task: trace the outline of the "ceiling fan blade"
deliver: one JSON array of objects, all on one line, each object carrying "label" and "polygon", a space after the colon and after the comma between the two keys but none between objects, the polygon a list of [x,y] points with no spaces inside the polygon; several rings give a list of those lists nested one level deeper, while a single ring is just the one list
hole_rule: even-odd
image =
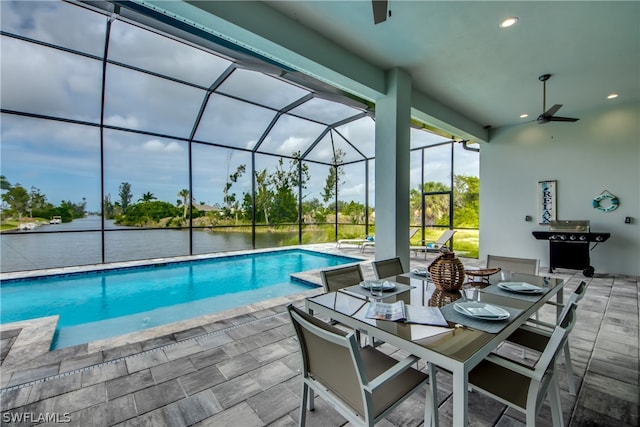
[{"label": "ceiling fan blade", "polygon": [[578,118],[561,117],[555,116],[550,116],[549,118],[548,116],[548,121],[568,122],[575,122],[579,120]]},{"label": "ceiling fan blade", "polygon": [[373,12],[374,20],[374,24],[378,24],[384,22],[387,18],[388,0],[372,0]]},{"label": "ceiling fan blade", "polygon": [[555,104],[545,112],[544,111],[543,115],[549,117],[554,115],[562,106],[562,104]]}]

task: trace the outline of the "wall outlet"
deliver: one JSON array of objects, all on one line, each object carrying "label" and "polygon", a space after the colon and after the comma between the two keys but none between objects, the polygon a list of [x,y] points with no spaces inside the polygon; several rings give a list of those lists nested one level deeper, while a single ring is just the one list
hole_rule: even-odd
[{"label": "wall outlet", "polygon": [[526,215],[525,217],[525,221],[531,221],[532,219],[533,218],[529,215]]},{"label": "wall outlet", "polygon": [[627,224],[631,224],[632,220],[632,218],[630,217],[625,217],[624,222]]}]

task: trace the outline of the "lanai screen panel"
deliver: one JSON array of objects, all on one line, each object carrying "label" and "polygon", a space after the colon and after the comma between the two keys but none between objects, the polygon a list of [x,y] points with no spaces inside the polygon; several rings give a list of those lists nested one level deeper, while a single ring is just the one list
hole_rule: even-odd
[{"label": "lanai screen panel", "polygon": [[12,38],[3,37],[1,45],[1,76],[2,108],[12,110],[61,118],[93,122],[99,122],[101,107],[101,91],[102,63],[98,60],[48,47]]},{"label": "lanai screen panel", "polygon": [[313,98],[296,107],[289,112],[290,114],[316,121],[324,124],[329,125],[339,122],[343,120],[361,113],[361,111],[343,104],[319,98]]},{"label": "lanai screen panel", "polygon": [[105,124],[128,129],[157,133],[174,137],[189,138],[197,115],[205,95],[205,90],[152,75],[136,71],[123,67],[109,64],[107,68],[105,93]]},{"label": "lanai screen panel", "polygon": [[70,49],[99,57],[103,57],[108,17],[62,1],[18,1],[6,2],[0,2],[2,30],[11,33],[50,44]]},{"label": "lanai screen panel", "polygon": [[217,79],[232,62],[203,50],[122,21],[115,20],[112,24],[111,29],[109,51],[109,60],[146,70],[184,82],[207,88]]},{"label": "lanai screen panel", "polygon": [[[230,214],[232,219],[236,218],[236,212],[242,208],[243,195],[252,193],[251,154],[249,152],[212,146],[205,144],[192,144],[192,174],[194,203],[205,205],[210,208],[204,216],[211,219],[196,220],[198,226],[212,226],[219,225],[220,219]],[[237,216],[238,224],[228,224],[237,226],[247,219],[242,213]]]},{"label": "lanai screen panel", "polygon": [[[39,211],[43,204],[51,204],[58,206],[66,200],[76,204],[84,204],[88,211],[100,210],[100,140],[99,127],[76,125],[70,126],[66,123],[35,118],[2,114],[1,137],[2,141],[0,153],[2,174],[14,186],[20,185],[30,193],[37,192],[45,196],[45,201],[38,197],[30,197],[31,211],[23,212],[23,216],[43,216]],[[77,228],[91,228],[89,223],[76,222]],[[56,231],[50,228],[39,228],[40,231]]]},{"label": "lanai screen panel", "polygon": [[[185,204],[189,204],[189,197],[184,195],[183,190],[189,190],[189,177],[188,144],[182,141],[121,131],[105,130],[104,151],[104,165],[105,197],[109,197],[112,203],[119,202],[121,210],[127,213],[123,224],[130,226],[146,226],[166,228],[188,226],[186,220],[188,212],[183,209]],[[137,212],[142,202],[149,198],[144,195],[150,193],[153,197],[149,202],[155,203],[154,209],[145,216]],[[123,183],[129,184],[131,197],[128,203],[121,197],[121,188]],[[122,207],[126,203],[128,209]],[[133,209],[133,213],[127,210]]]},{"label": "lanai screen panel", "polygon": [[263,73],[259,72],[242,69],[236,69],[222,84],[217,90],[218,92],[242,99],[254,103],[274,109],[279,110],[310,93],[308,90],[304,89]]},{"label": "lanai screen panel", "polygon": [[270,109],[232,98],[228,96],[215,93],[210,96],[195,134],[195,140],[244,149],[253,150],[258,141],[277,113]]},{"label": "lanai screen panel", "polygon": [[370,159],[375,156],[375,121],[370,117],[364,117],[340,126],[335,129],[360,152],[367,158]]},{"label": "lanai screen panel", "polygon": [[266,137],[261,145],[256,150],[263,153],[274,153],[280,155],[290,156],[295,152],[304,153],[319,136],[326,126],[307,120],[284,114],[278,120]]},{"label": "lanai screen panel", "polygon": [[305,157],[305,159],[317,161],[330,164],[339,163],[343,163],[361,161],[365,160],[364,156],[359,152],[335,130],[330,130],[319,142]]}]

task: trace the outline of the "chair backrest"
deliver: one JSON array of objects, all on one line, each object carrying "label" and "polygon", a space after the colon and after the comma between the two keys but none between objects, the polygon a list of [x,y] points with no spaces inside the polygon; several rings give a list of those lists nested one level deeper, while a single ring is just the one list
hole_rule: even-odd
[{"label": "chair backrest", "polygon": [[411,240],[420,230],[420,228],[411,228],[409,234],[409,240]]},{"label": "chair backrest", "polygon": [[537,387],[537,393],[532,393],[533,390],[530,389],[527,406],[534,403],[531,399],[535,399],[536,413],[543,402],[552,379],[555,372],[555,362],[559,354],[564,347],[568,339],[570,333],[576,322],[576,314],[577,304],[571,301],[567,306],[567,308],[551,336],[545,349],[539,358],[535,366],[535,377],[540,379],[536,381],[532,381],[530,387]]},{"label": "chair backrest", "polygon": [[333,292],[346,287],[358,284],[363,281],[363,276],[360,265],[356,264],[357,265],[352,265],[329,270],[324,270],[320,272],[322,282],[325,292]]},{"label": "chair backrest", "polygon": [[569,302],[572,302],[579,303],[586,293],[586,289],[588,285],[586,281],[581,281],[579,285],[576,288],[574,292],[571,296]]},{"label": "chair backrest", "polygon": [[453,236],[456,232],[456,230],[446,230],[438,239],[435,243],[440,247],[445,245],[451,240]]},{"label": "chair backrest", "polygon": [[560,315],[560,323],[565,317],[567,312],[571,307],[572,303],[577,305],[585,295],[587,286],[587,282],[582,281],[576,288],[569,298],[562,311]]},{"label": "chair backrest", "polygon": [[538,275],[539,271],[539,259],[517,258],[492,255],[487,255],[487,268],[494,268],[499,267],[503,270],[515,273]]},{"label": "chair backrest", "polygon": [[405,272],[399,257],[389,259],[373,261],[372,265],[377,279],[381,279],[401,274]]},{"label": "chair backrest", "polygon": [[353,331],[348,333],[332,326],[314,317],[290,304],[288,310],[300,345],[303,362],[303,374],[305,378],[311,378],[320,383],[347,404],[364,417],[366,413],[366,402],[364,401],[362,389],[367,380],[362,368],[362,363],[358,349],[359,346]]}]

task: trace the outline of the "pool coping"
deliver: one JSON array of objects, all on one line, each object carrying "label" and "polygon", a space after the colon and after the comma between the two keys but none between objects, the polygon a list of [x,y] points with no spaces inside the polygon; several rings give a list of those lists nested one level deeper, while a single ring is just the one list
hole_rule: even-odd
[{"label": "pool coping", "polygon": [[2,333],[18,330],[16,338],[1,364],[2,370],[9,369],[27,359],[27,357],[32,358],[38,357],[49,352],[50,347],[54,336],[59,317],[58,315],[50,316],[2,324]]}]

